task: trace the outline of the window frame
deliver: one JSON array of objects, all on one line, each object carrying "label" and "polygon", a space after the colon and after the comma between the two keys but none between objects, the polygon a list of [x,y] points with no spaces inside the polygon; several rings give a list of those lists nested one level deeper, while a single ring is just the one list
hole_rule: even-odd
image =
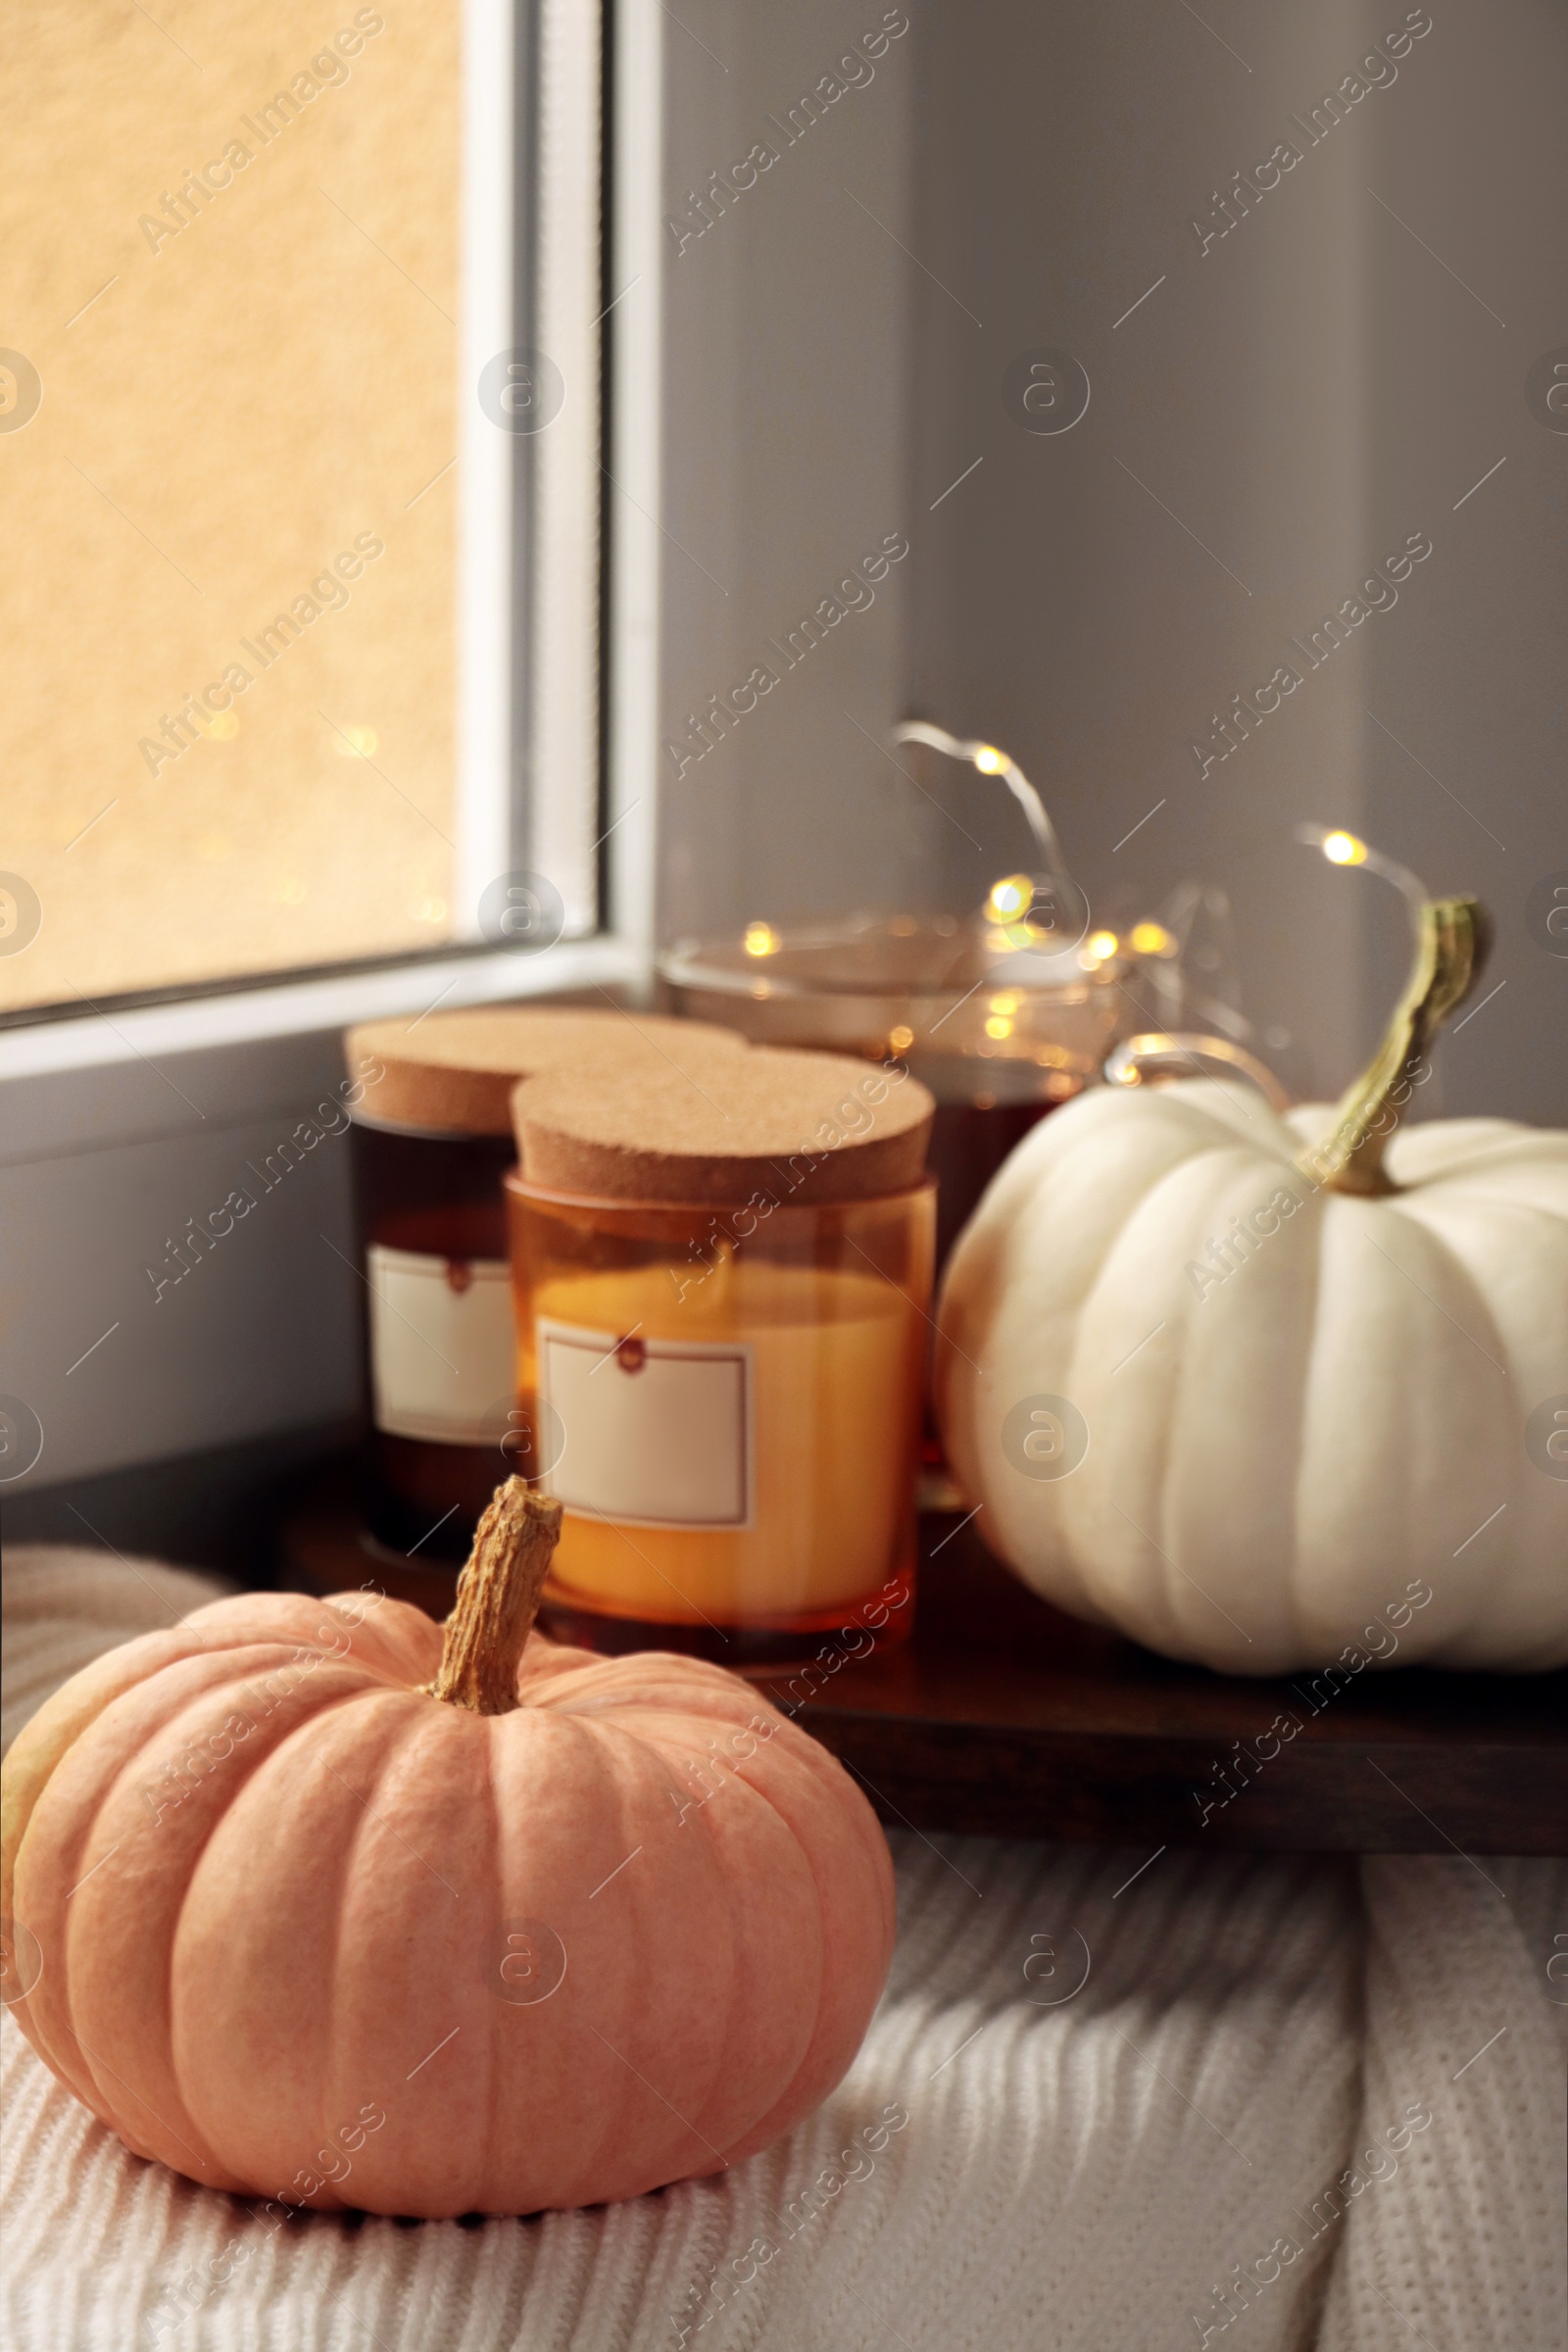
[{"label": "window frame", "polygon": [[[544,954],[526,957],[465,934],[427,948],[116,992],[82,1006],[62,1001],[0,1010],[0,1090],[9,1079],[122,1061],[136,1054],[284,1037],[386,1014],[609,985],[644,990],[651,972],[654,927],[660,466],[658,404],[613,404],[612,385],[659,381],[659,0],[603,0],[601,287],[608,309],[598,361],[604,495],[599,504],[598,760],[582,805],[594,832],[593,921]],[[496,431],[473,393],[481,368],[498,351],[532,342],[533,293],[540,268],[533,225],[552,218],[536,135],[540,0],[464,0],[458,644],[457,905],[471,909],[493,876],[529,863],[537,814],[530,789],[532,537],[536,442]]]},{"label": "window frame", "polygon": [[[248,976],[64,1013],[41,1007],[0,1030],[0,1186],[9,1235],[8,1314],[0,1338],[0,1388],[26,1399],[46,1431],[38,1462],[3,1488],[8,1511],[35,1494],[46,1526],[77,1495],[94,1515],[98,1481],[161,1462],[338,1444],[363,1410],[362,1326],[347,1152],[329,1145],[314,1156],[290,1193],[179,1299],[149,1307],[142,1261],[223,1188],[227,1162],[288,1131],[341,1077],[340,1032],[353,1022],[549,994],[645,998],[652,977],[661,664],[662,300],[662,23],[659,0],[619,0],[606,15],[612,199],[605,217],[620,298],[606,315],[608,379],[638,392],[607,408],[602,557],[599,927],[530,956],[461,943],[333,969]],[[510,75],[496,72],[496,43],[510,44],[514,0],[466,0],[465,308],[463,439],[466,494],[511,443],[482,416],[472,389],[478,364],[513,344]],[[496,756],[512,687],[510,629],[501,631],[508,661],[486,671],[479,642],[465,642],[464,759]],[[463,543],[464,628],[510,559],[509,532]],[[510,192],[502,229],[485,190]]]}]

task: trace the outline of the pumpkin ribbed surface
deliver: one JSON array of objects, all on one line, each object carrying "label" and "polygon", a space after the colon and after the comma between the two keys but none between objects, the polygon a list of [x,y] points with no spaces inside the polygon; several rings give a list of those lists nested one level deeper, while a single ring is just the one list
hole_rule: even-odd
[{"label": "pumpkin ribbed surface", "polygon": [[529,1639],[513,1712],[482,1716],[427,1694],[443,1653],[440,1628],[399,1602],[246,1594],[117,1649],[73,1679],[29,1725],[6,1765],[6,1909],[33,1940],[41,1973],[14,2013],[54,2072],[132,2147],[215,2187],[312,2204],[434,2217],[596,2203],[716,2170],[767,2143],[818,2103],[853,2060],[884,1981],[893,1936],[892,1865],[872,1811],[836,1762],[733,1676],[696,1661],[650,1653],[610,1662]]},{"label": "pumpkin ribbed surface", "polygon": [[[1341,1659],[1350,1675],[1375,1662],[1546,1668],[1568,1659],[1568,1487],[1542,1422],[1568,1393],[1568,1138],[1494,1119],[1434,1122],[1396,1133],[1387,1156],[1395,1191],[1362,1198],[1313,1183],[1299,1156],[1335,1114],[1308,1105],[1279,1118],[1256,1097],[1204,1079],[1151,1090],[1101,1090],[1066,1105],[1027,1136],[994,1181],[952,1257],[939,1305],[935,1383],[944,1440],[988,1542],[1044,1596],[1165,1652],[1242,1674],[1274,1674]],[[1033,1399],[1048,1437],[1028,1461],[1007,1416]],[[1081,1417],[1076,1461],[1060,1439],[1063,1399]]]}]

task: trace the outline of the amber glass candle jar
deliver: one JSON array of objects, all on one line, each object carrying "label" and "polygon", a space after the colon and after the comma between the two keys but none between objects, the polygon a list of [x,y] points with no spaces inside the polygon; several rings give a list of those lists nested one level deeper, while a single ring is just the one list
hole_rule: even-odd
[{"label": "amber glass candle jar", "polygon": [[935,1183],[923,1174],[932,1102],[907,1075],[831,1056],[762,1050],[727,1065],[699,1090],[671,1071],[626,1083],[546,1077],[518,1090],[516,1115],[522,1165],[507,1182],[524,1411],[537,1438],[532,1470],[566,1508],[543,1615],[558,1637],[604,1650],[671,1646],[741,1667],[798,1660],[828,1632],[859,1625],[881,1642],[905,1639],[912,1619],[915,1476],[935,1224]]},{"label": "amber glass candle jar", "polygon": [[347,1032],[345,1054],[365,1091],[353,1109],[355,1184],[367,1310],[366,1343],[371,1427],[366,1450],[363,1501],[369,1532],[390,1548],[430,1560],[463,1561],[479,1514],[499,1482],[517,1468],[522,1442],[502,1180],[516,1156],[509,1102],[518,1080],[558,1066],[602,1067],[728,1059],[746,1050],[735,1035],[697,1023],[610,1009],[505,1005],[370,1023]]}]

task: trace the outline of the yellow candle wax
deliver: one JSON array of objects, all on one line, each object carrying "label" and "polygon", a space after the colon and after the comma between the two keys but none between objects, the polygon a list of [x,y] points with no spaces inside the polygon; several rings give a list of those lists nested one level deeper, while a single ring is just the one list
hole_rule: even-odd
[{"label": "yellow candle wax", "polygon": [[782,1262],[759,1250],[721,1247],[705,1272],[660,1258],[610,1268],[538,1266],[524,1292],[523,1373],[561,1457],[543,1483],[566,1504],[552,1588],[569,1605],[656,1622],[778,1622],[834,1609],[877,1592],[907,1560],[925,1326],[915,1301],[883,1274],[836,1264]]}]

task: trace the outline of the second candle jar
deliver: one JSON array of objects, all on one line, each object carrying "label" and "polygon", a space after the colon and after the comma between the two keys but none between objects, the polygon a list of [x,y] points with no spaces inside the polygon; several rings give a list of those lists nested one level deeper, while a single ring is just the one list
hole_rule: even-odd
[{"label": "second candle jar", "polygon": [[823,1633],[860,1623],[880,1642],[901,1639],[912,1618],[914,1482],[934,1241],[935,1183],[924,1174],[933,1101],[901,1070],[831,1055],[756,1049],[697,1082],[676,1069],[532,1080],[514,1097],[521,1168],[506,1180],[519,1342],[519,1389],[534,1400],[538,1478],[566,1507],[543,1615],[555,1635],[604,1651],[662,1645],[712,1656],[729,1665],[780,1663],[807,1655]]}]

